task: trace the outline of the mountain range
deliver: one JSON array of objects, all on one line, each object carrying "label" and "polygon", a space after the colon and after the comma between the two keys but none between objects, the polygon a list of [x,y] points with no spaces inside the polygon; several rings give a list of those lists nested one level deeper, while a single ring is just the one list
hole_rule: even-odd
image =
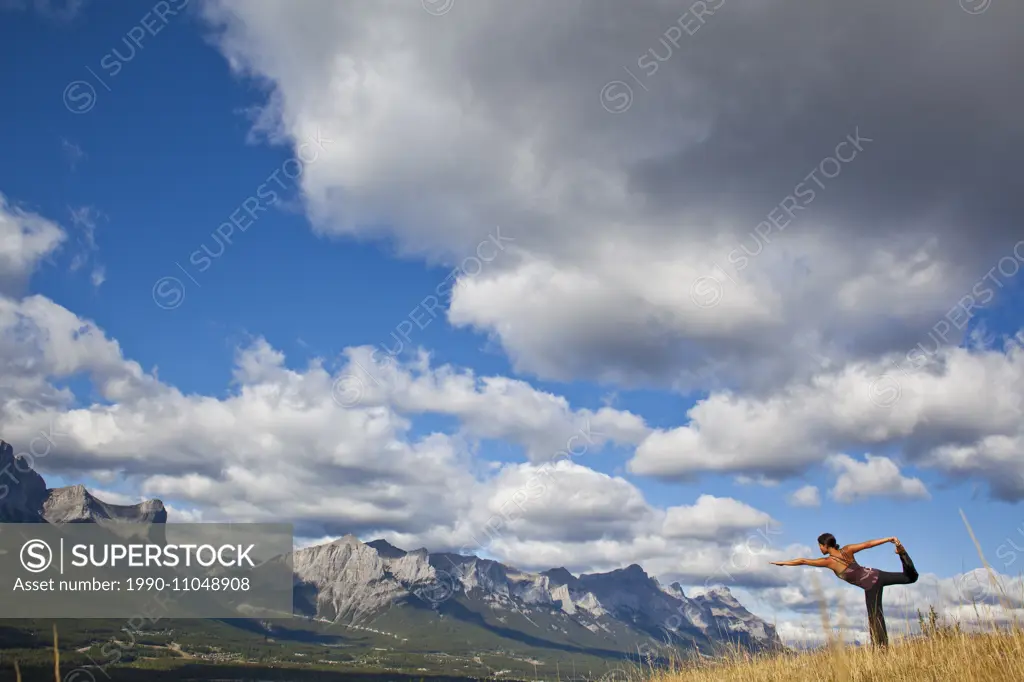
[{"label": "mountain range", "polygon": [[[636,564],[611,572],[574,575],[563,567],[532,573],[488,559],[449,553],[432,553],[423,548],[407,552],[382,539],[364,543],[351,534],[334,541],[297,550],[290,556],[294,578],[294,614],[304,621],[376,633],[398,647],[419,648],[429,638],[434,649],[451,640],[469,648],[514,651],[519,647],[558,653],[576,653],[609,658],[680,649],[711,655],[727,644],[753,650],[783,648],[775,628],[746,609],[724,586],[685,593],[678,583],[663,585]],[[167,523],[167,512],[161,500],[148,500],[135,505],[113,505],[100,500],[81,485],[50,489],[24,458],[15,457],[12,445],[0,440],[0,472],[11,471],[0,490],[0,523]],[[258,625],[270,633],[280,625],[264,622]]]},{"label": "mountain range", "polygon": [[747,611],[724,585],[687,594],[678,583],[663,586],[636,564],[612,572],[574,575],[562,567],[538,573],[523,571],[492,560],[447,553],[429,553],[425,548],[407,552],[382,539],[364,543],[351,534],[332,542],[299,550],[294,553],[295,609],[299,615],[352,625],[374,623],[384,612],[429,610],[435,620],[459,620],[516,639],[543,638],[557,645],[605,652],[651,650],[666,646],[714,653],[726,642],[753,650],[782,647],[775,627]]}]

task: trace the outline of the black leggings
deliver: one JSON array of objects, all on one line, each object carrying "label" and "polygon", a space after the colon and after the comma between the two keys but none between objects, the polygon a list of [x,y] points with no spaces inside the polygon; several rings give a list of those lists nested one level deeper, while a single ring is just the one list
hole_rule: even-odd
[{"label": "black leggings", "polygon": [[869,627],[872,643],[877,646],[886,647],[888,643],[888,639],[882,604],[883,588],[892,585],[911,584],[918,580],[919,575],[913,563],[906,552],[899,554],[903,567],[903,573],[878,571],[878,581],[873,587],[865,591]]}]

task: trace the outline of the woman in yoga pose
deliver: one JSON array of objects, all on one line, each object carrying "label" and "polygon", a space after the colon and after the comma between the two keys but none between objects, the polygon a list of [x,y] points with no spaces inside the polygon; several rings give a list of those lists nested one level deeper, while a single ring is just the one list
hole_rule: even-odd
[{"label": "woman in yoga pose", "polygon": [[[884,587],[892,585],[909,584],[916,582],[919,576],[906,550],[896,537],[892,537],[839,547],[833,534],[825,533],[818,537],[819,548],[824,557],[820,559],[810,559],[800,558],[787,561],[769,563],[780,566],[804,566],[827,567],[833,571],[840,579],[865,590],[870,633],[873,644],[883,647],[888,646],[888,639],[882,604],[882,595]],[[903,566],[903,573],[881,571],[877,569],[864,567],[857,563],[853,556],[858,552],[890,542],[894,544]]]}]

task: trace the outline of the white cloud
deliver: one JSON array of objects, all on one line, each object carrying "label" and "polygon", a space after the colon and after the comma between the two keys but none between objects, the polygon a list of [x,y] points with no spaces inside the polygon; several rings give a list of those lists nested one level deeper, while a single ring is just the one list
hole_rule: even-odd
[{"label": "white cloud", "polygon": [[730,498],[720,498],[709,495],[701,495],[694,505],[673,507],[668,509],[662,533],[667,538],[695,538],[711,540],[762,527],[775,522],[769,515],[746,504]]},{"label": "white cloud", "polygon": [[[459,6],[438,22],[419,8],[395,2],[290,5],[217,0],[202,5],[222,52],[236,71],[261,79],[272,91],[258,123],[277,140],[303,140],[319,128],[337,144],[302,179],[310,214],[320,234],[394,237],[401,251],[457,262],[497,223],[516,239],[516,249],[454,292],[448,319],[493,335],[518,370],[552,378],[702,387],[709,382],[762,390],[815,372],[819,356],[844,365],[913,346],[1019,237],[1005,217],[1020,211],[1007,180],[1018,156],[1004,140],[1019,138],[1018,104],[1005,102],[1022,48],[1008,21],[975,24],[967,35],[960,17],[924,0],[903,3],[887,15],[888,30],[874,42],[857,39],[877,25],[873,11],[827,0],[811,15],[795,0],[730,2],[718,8],[702,30],[674,48],[662,34],[679,21],[679,9],[660,4],[626,8],[594,3],[559,6],[526,0],[509,7]],[[629,110],[615,117],[601,107],[602,85],[624,77],[623,67],[647,75]],[[724,286],[718,305],[702,309],[692,298],[694,281],[712,275]],[[801,184],[806,200],[786,228],[767,224]],[[976,182],[943,174],[941,168],[997,168]],[[833,154],[847,159],[838,178],[819,165]],[[976,103],[966,118],[954,101]],[[934,112],[925,126],[913,111]],[[867,78],[884,67],[886,79]]]},{"label": "white cloud", "polygon": [[53,254],[66,238],[66,234],[60,226],[53,222],[9,204],[8,199],[0,193],[0,294],[9,295],[19,295],[23,292],[29,277],[43,259]]},{"label": "white cloud", "polygon": [[[507,466],[488,484],[481,510],[489,513],[487,519],[478,519],[481,529],[489,532],[504,519],[509,519],[498,530],[520,538],[549,542],[584,542],[604,539],[617,541],[628,540],[637,533],[650,530],[657,514],[634,485],[621,478],[609,476],[568,460],[562,460],[552,464]],[[490,519],[494,519],[491,529],[486,525]]]},{"label": "white cloud", "polygon": [[876,496],[883,496],[898,499],[928,499],[930,495],[923,482],[917,478],[904,477],[896,463],[885,457],[866,455],[865,462],[860,462],[846,455],[835,455],[828,460],[828,464],[838,475],[835,485],[831,491],[832,498],[841,503],[850,503]]},{"label": "white cloud", "polygon": [[573,410],[563,397],[539,391],[526,382],[502,377],[478,377],[471,371],[448,367],[430,368],[428,355],[422,354],[417,361],[400,367],[391,357],[387,363],[373,361],[380,355],[367,346],[346,351],[352,366],[345,372],[339,392],[361,406],[392,405],[404,412],[444,414],[457,417],[465,431],[477,438],[501,439],[521,444],[532,461],[552,460],[559,452],[597,449],[609,442],[632,445],[639,443],[650,431],[642,418],[631,413],[610,408]]},{"label": "white cloud", "polygon": [[202,511],[187,509],[180,509],[172,505],[164,505],[168,515],[168,523],[202,523],[204,520]]},{"label": "white cloud", "polygon": [[794,383],[764,396],[715,392],[688,410],[689,423],[673,429],[653,431],[638,447],[628,466],[633,473],[678,479],[713,472],[782,478],[799,474],[854,444],[872,449],[887,445],[902,447],[910,461],[955,475],[970,474],[989,483],[995,495],[1014,500],[1024,494],[1024,461],[1017,455],[1024,422],[1024,351],[1021,337],[1006,340],[1003,349],[946,349],[934,355],[930,366],[916,371],[894,369],[892,358],[846,366],[819,374],[809,383]]},{"label": "white cloud", "polygon": [[800,488],[793,492],[788,498],[789,503],[794,506],[801,507],[818,507],[822,504],[819,490],[816,486],[808,485]]}]

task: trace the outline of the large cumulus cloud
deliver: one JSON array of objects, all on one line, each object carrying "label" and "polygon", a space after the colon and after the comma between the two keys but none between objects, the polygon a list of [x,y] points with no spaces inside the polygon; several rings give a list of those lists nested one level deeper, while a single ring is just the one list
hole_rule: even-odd
[{"label": "large cumulus cloud", "polygon": [[[216,0],[203,6],[222,50],[237,71],[264,79],[273,92],[264,124],[299,139],[322,125],[340,149],[303,179],[311,211],[322,234],[394,235],[405,251],[455,259],[497,223],[515,235],[519,255],[455,291],[449,319],[493,334],[521,370],[547,377],[705,386],[714,381],[755,390],[813,373],[821,356],[839,362],[865,359],[914,344],[1018,238],[1023,205],[1011,181],[1022,142],[1020,44],[1015,31],[1024,9],[1005,3],[976,16],[953,3],[819,2],[812,7],[791,0],[623,5],[606,1],[501,5],[460,3],[441,17],[402,2],[277,4]],[[816,194],[784,227],[758,228],[801,183]],[[632,106],[618,115],[608,114],[599,98],[603,85],[617,79],[633,88]],[[726,288],[716,306],[702,309],[690,296],[695,279],[714,275]]]}]

